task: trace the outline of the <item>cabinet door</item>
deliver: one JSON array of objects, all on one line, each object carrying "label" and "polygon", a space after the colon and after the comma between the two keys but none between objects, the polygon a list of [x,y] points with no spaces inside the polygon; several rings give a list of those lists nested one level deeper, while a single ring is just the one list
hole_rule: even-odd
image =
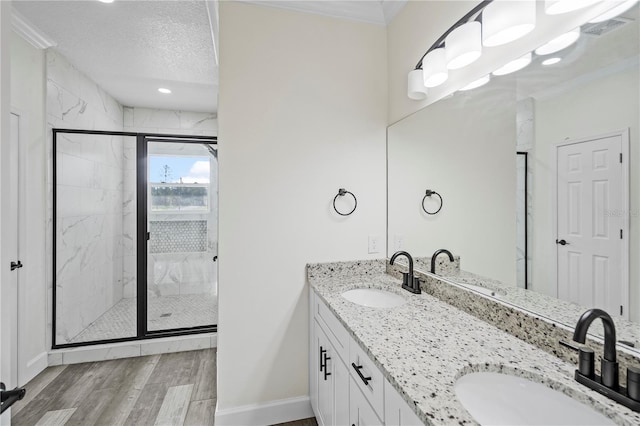
[{"label": "cabinet door", "polygon": [[352,377],[351,376],[349,385],[350,407],[349,423],[353,426],[367,426],[382,425],[383,423],[378,417],[376,413],[367,400]]},{"label": "cabinet door", "polygon": [[384,400],[385,426],[410,426],[423,425],[423,423],[411,409],[409,406],[385,378],[384,389]]},{"label": "cabinet door", "polygon": [[317,410],[316,415],[319,426],[330,426],[335,425],[334,412],[334,375],[328,368],[334,356],[330,343],[325,333],[317,323],[315,324],[316,354],[318,361],[316,366],[317,394]]},{"label": "cabinet door", "polygon": [[349,425],[349,371],[346,365],[338,357],[329,361],[330,370],[334,378],[334,401],[335,425]]}]

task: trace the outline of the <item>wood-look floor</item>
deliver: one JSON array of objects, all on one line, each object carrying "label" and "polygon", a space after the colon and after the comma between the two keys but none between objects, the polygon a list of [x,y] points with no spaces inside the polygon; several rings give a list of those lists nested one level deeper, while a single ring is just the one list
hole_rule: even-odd
[{"label": "wood-look floor", "polygon": [[[216,349],[202,350],[70,365],[49,367],[26,385],[27,395],[12,407],[12,426],[102,425],[191,425],[196,426],[213,425],[216,402]],[[285,424],[289,426],[316,426],[314,418]]]}]

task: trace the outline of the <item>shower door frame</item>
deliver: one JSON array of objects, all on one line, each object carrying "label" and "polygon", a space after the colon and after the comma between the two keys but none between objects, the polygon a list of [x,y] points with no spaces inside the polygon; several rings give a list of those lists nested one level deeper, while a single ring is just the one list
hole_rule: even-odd
[{"label": "shower door frame", "polygon": [[[181,336],[217,332],[217,324],[161,330],[148,330],[147,323],[147,278],[147,252],[148,234],[147,223],[148,217],[147,192],[148,184],[147,173],[148,151],[147,142],[164,142],[193,143],[217,145],[217,136],[183,135],[157,133],[91,130],[53,128],[52,161],[52,215],[53,220],[52,247],[52,349],[59,349],[115,343],[136,341],[166,337]],[[56,343],[57,306],[56,289],[56,282],[57,266],[56,262],[57,222],[57,133],[136,137],[136,253],[137,257],[136,274],[136,336],[68,343]]]}]

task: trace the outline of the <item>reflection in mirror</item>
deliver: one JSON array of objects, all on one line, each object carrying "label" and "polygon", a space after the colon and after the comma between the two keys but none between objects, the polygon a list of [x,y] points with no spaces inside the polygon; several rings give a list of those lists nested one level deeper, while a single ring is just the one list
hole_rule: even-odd
[{"label": "reflection in mirror", "polygon": [[[460,256],[460,272],[441,272],[452,281],[488,288],[500,294],[500,299],[572,327],[585,309],[599,306],[615,316],[620,339],[639,344],[640,334],[640,198],[639,99],[640,95],[638,5],[621,16],[598,24],[584,24],[577,43],[552,55],[534,55],[530,66],[513,74],[494,77],[489,84],[471,91],[458,92],[394,124],[388,130],[388,254],[404,249],[417,257],[427,257],[442,247]],[[442,210],[436,215],[425,214],[420,203],[427,189],[436,188],[444,201]],[[561,61],[545,65],[552,56]]]}]

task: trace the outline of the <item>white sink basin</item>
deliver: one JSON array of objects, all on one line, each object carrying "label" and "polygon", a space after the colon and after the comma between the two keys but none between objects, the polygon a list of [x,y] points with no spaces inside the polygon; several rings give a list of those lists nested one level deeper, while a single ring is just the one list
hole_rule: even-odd
[{"label": "white sink basin", "polygon": [[403,305],[407,302],[404,298],[396,294],[382,290],[365,288],[367,289],[359,289],[349,290],[342,293],[342,297],[356,304],[368,307],[379,308],[391,308]]},{"label": "white sink basin", "polygon": [[458,379],[455,385],[455,393],[461,403],[473,417],[477,421],[482,425],[616,425],[613,421],[585,405],[560,392],[523,378],[504,374],[489,372],[480,372],[465,375]]}]

